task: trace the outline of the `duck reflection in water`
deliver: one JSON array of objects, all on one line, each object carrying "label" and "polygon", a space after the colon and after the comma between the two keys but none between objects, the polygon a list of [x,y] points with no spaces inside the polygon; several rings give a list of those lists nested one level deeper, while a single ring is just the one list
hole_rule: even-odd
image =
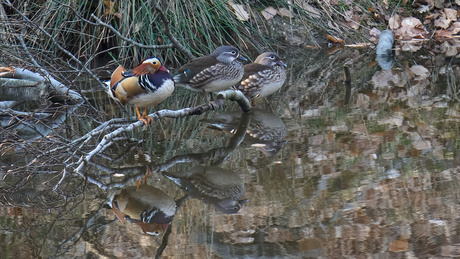
[{"label": "duck reflection in water", "polygon": [[[247,128],[244,143],[258,148],[267,156],[275,156],[287,142],[283,140],[287,135],[287,129],[285,124],[278,116],[271,112],[260,109],[253,109],[253,114],[251,118],[251,121]],[[221,130],[234,134],[238,126],[242,116],[241,111],[229,111],[227,112],[223,112],[212,118],[205,120],[204,121],[210,124],[210,128],[213,128]]]},{"label": "duck reflection in water", "polygon": [[244,183],[240,176],[235,172],[215,166],[196,166],[185,172],[164,172],[163,174],[177,184],[181,188],[187,191],[192,197],[200,199],[205,202],[213,205],[222,212],[226,214],[236,214],[249,199],[242,199],[246,191]]},{"label": "duck reflection in water", "polygon": [[176,203],[172,197],[159,189],[158,189],[145,183],[138,187],[134,186],[128,187],[112,195],[110,204],[114,213],[120,221],[125,222],[125,221],[133,223],[141,227],[142,231],[146,234],[156,236],[164,232],[171,223],[176,212]]}]

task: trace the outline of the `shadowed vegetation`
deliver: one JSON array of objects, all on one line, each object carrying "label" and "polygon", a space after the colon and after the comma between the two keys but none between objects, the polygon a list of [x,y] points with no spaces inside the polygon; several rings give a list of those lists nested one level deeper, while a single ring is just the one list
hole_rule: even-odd
[{"label": "shadowed vegetation", "polygon": [[[244,52],[255,50],[260,51],[293,44],[305,44],[316,45],[324,41],[327,34],[336,34],[344,26],[334,23],[334,19],[342,19],[340,7],[324,6],[313,3],[309,4],[305,1],[283,1],[285,0],[248,2],[226,1],[161,1],[157,2],[145,1],[63,1],[59,0],[33,1],[22,0],[18,1],[2,0],[0,4],[0,38],[3,42],[3,46],[15,48],[1,51],[10,54],[12,64],[22,63],[15,58],[22,49],[18,45],[18,38],[23,37],[27,47],[32,51],[35,58],[39,63],[53,66],[58,56],[73,69],[81,70],[82,65],[92,68],[100,67],[112,60],[129,65],[136,64],[146,56],[156,55],[166,60],[169,67],[176,67],[188,60],[187,54],[179,50],[170,37],[174,38],[195,56],[207,54],[218,45],[234,45]],[[342,31],[340,36],[350,37],[354,35]],[[83,64],[79,64],[68,56],[73,55]],[[275,13],[268,14],[272,7]],[[170,36],[165,29],[170,29]],[[332,21],[333,26],[327,24]]]}]

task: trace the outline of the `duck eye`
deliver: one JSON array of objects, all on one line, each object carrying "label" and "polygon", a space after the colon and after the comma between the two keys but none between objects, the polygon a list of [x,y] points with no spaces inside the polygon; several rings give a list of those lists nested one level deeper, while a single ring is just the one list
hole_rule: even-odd
[{"label": "duck eye", "polygon": [[235,55],[236,53],[236,51],[234,50],[230,52],[232,53],[230,54]]}]

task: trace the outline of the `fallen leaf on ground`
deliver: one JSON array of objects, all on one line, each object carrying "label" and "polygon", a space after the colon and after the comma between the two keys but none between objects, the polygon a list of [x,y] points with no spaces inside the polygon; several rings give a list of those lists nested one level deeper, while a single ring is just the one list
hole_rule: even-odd
[{"label": "fallen leaf on ground", "polygon": [[410,70],[414,75],[414,80],[423,80],[429,77],[430,73],[428,69],[421,65],[415,65],[411,67]]},{"label": "fallen leaf on ground", "polygon": [[439,17],[434,21],[434,25],[439,28],[447,29],[449,26],[451,22],[451,20],[449,19],[447,19],[447,17],[445,13],[442,13],[440,17]]},{"label": "fallen leaf on ground", "polygon": [[283,17],[287,17],[292,18],[294,17],[292,13],[292,12],[285,8],[280,8],[278,11],[279,14]]},{"label": "fallen leaf on ground", "polygon": [[454,35],[460,32],[460,22],[455,22],[453,23],[452,24],[448,29],[450,33]]},{"label": "fallen leaf on ground", "polygon": [[422,41],[411,40],[409,41],[401,41],[401,50],[405,51],[414,52],[415,52],[421,49],[422,47]]},{"label": "fallen leaf on ground", "polygon": [[395,14],[397,15],[395,15],[391,17],[390,18],[388,22],[388,25],[391,30],[394,30],[399,28],[401,23],[401,19],[399,15]]},{"label": "fallen leaf on ground", "polygon": [[249,20],[250,15],[249,14],[245,9],[243,5],[239,4],[236,4],[231,1],[229,3],[231,7],[232,7],[237,18],[238,19],[242,21],[246,21]]},{"label": "fallen leaf on ground", "polygon": [[435,37],[440,38],[452,38],[452,33],[449,31],[445,29],[440,29],[435,32]]},{"label": "fallen leaf on ground", "polygon": [[458,47],[460,47],[458,43],[456,44],[451,44],[450,42],[446,41],[439,46],[439,48],[441,53],[445,53],[443,54],[447,57],[452,57],[457,55],[458,53]]},{"label": "fallen leaf on ground", "polygon": [[361,17],[353,12],[352,10],[349,10],[345,12],[345,20],[347,24],[347,25],[356,30],[359,29],[361,21]]},{"label": "fallen leaf on ground", "polygon": [[304,1],[302,3],[299,1],[295,1],[296,5],[297,5],[306,11],[310,15],[314,18],[320,18],[321,16],[321,12],[317,9]]},{"label": "fallen leaf on ground", "polygon": [[376,88],[381,88],[388,89],[396,86],[397,87],[405,87],[406,83],[405,81],[400,74],[400,73],[390,70],[382,70],[384,71],[380,71],[376,72],[372,78],[371,82],[374,86]]},{"label": "fallen leaf on ground", "polygon": [[451,20],[452,21],[457,21],[457,10],[449,8],[445,8],[444,11],[444,12],[446,15],[447,19]]},{"label": "fallen leaf on ground", "polygon": [[268,20],[272,19],[277,14],[277,10],[274,8],[270,6],[266,8],[261,12],[265,19]]}]

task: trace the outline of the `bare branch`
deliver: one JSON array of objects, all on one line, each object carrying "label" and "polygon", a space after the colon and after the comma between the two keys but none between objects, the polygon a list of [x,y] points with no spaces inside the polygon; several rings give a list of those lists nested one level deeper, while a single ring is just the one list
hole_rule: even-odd
[{"label": "bare branch", "polygon": [[133,40],[122,35],[120,32],[110,25],[106,23],[105,23],[96,16],[93,14],[90,16],[98,22],[95,24],[101,25],[109,29],[113,32],[119,37],[125,41],[126,41],[134,45],[135,46],[146,48],[155,49],[160,49],[171,48],[176,47],[172,44],[160,45],[147,45],[139,43]]},{"label": "bare branch", "polygon": [[[22,46],[26,52],[30,59],[31,59],[35,66],[37,66],[44,75],[45,75],[53,89],[58,93],[62,95],[68,96],[77,102],[81,102],[83,101],[83,97],[81,95],[65,86],[52,77],[49,72],[42,67],[38,63],[30,52],[26,44],[22,35],[18,36],[17,36]],[[31,77],[35,79],[39,82],[45,80],[45,78],[38,78],[32,74]],[[22,70],[25,75],[28,71],[25,69]],[[25,27],[22,31],[23,34],[25,30]],[[18,71],[17,68],[16,71]]]},{"label": "bare branch", "polygon": [[[170,118],[177,118],[195,115],[199,115],[207,111],[216,110],[220,108],[223,104],[225,99],[227,99],[238,102],[238,103],[244,112],[250,111],[252,108],[249,102],[243,94],[240,91],[230,90],[218,93],[218,99],[215,101],[194,107],[177,110],[161,110],[149,115],[154,121],[167,117]],[[122,125],[112,132],[105,135],[96,147],[85,156],[82,156],[78,162],[78,167],[74,170],[80,174],[83,167],[97,154],[101,152],[114,143],[115,136],[116,137],[124,132],[131,131],[136,128],[143,126],[144,122],[140,120],[127,125]],[[93,136],[95,131],[99,133],[105,128],[101,125],[83,137],[78,139],[78,141],[82,141],[86,137],[85,143]],[[103,125],[105,126],[109,125],[110,121]]]},{"label": "bare branch", "polygon": [[159,7],[158,1],[152,1],[153,4],[155,9],[159,12],[160,17],[163,22],[164,30],[165,33],[174,46],[175,47],[185,54],[189,59],[193,59],[196,58],[190,51],[179,42],[171,32],[169,25],[169,23],[163,11],[160,6]]},{"label": "bare branch", "polygon": [[54,37],[45,30],[45,29],[33,22],[10,2],[10,0],[4,0],[8,6],[16,12],[26,21],[30,24],[34,26],[50,39],[57,47],[60,50],[70,57],[70,58],[76,62],[92,77],[98,82],[99,82],[101,86],[104,86],[103,82],[101,82],[99,78],[86,66],[77,58],[70,52],[59,44]]}]

